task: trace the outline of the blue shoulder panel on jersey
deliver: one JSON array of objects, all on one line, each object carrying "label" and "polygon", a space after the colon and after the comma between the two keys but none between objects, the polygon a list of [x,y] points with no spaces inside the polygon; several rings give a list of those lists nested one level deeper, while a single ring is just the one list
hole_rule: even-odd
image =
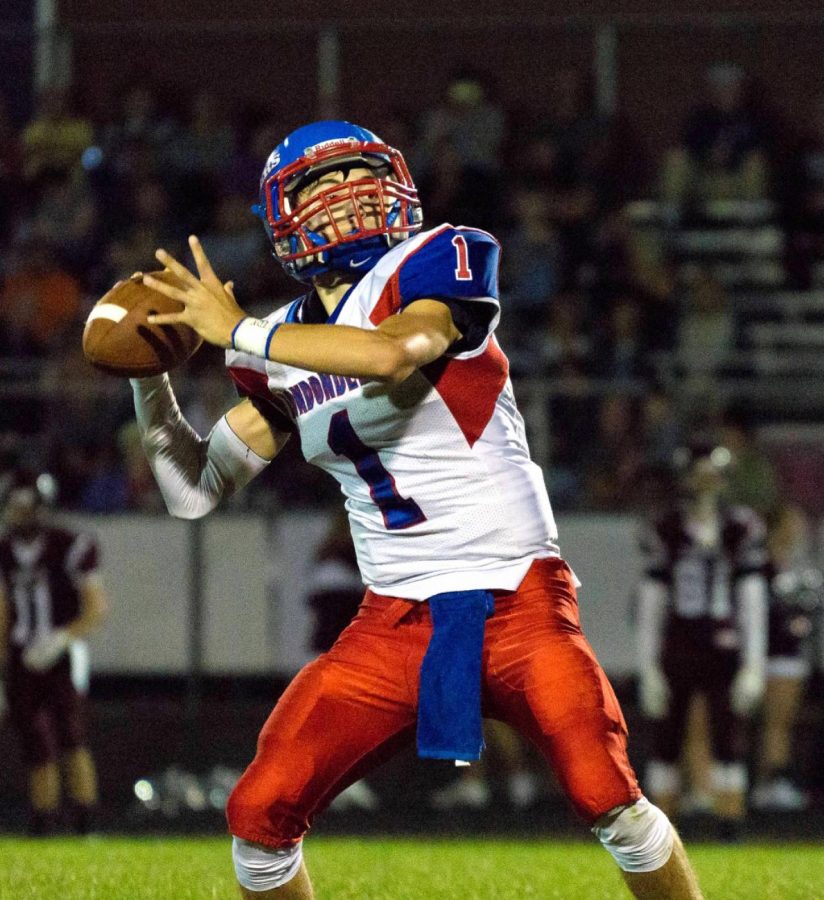
[{"label": "blue shoulder panel on jersey", "polygon": [[488,297],[498,298],[498,268],[501,247],[491,235],[474,229],[459,229],[448,227],[424,244],[403,261],[399,275],[399,289],[402,308],[420,298],[457,298]]}]

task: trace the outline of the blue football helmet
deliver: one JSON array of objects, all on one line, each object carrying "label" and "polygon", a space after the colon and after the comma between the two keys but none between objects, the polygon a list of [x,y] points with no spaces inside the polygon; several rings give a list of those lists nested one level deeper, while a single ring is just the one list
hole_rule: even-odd
[{"label": "blue football helmet", "polygon": [[[283,140],[270,155],[262,174],[260,185],[260,203],[252,209],[261,219],[274,248],[274,254],[289,275],[305,282],[329,272],[347,272],[358,278],[369,271],[390,248],[421,229],[422,213],[417,191],[401,152],[384,143],[371,131],[344,121],[321,121],[299,128]],[[343,179],[301,197],[303,189],[327,172],[343,172]],[[368,168],[372,174],[349,181],[347,173],[354,168]]]}]

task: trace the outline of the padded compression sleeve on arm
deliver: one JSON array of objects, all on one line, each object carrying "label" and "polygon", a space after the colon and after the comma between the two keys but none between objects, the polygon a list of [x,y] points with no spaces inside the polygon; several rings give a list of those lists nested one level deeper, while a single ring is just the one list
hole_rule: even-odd
[{"label": "padded compression sleeve on arm", "polygon": [[223,497],[231,494],[245,485],[267,465],[268,461],[254,453],[232,430],[224,416],[216,424],[206,439],[201,438],[183,417],[173,392],[168,376],[164,374],[153,378],[131,379],[137,421],[143,447],[168,510],[174,516],[187,519],[202,517],[215,508]]},{"label": "padded compression sleeve on arm", "polygon": [[640,581],[638,598],[637,635],[637,649],[639,672],[651,666],[659,666],[667,598],[665,585],[655,579],[646,576]]},{"label": "padded compression sleeve on arm", "polygon": [[765,579],[760,574],[749,574],[740,579],[737,585],[738,618],[742,636],[741,653],[741,663],[763,675],[766,666],[768,624],[768,606],[767,585]]}]

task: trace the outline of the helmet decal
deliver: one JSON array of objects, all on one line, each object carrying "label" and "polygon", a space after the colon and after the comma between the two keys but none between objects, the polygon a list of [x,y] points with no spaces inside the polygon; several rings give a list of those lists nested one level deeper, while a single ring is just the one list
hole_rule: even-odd
[{"label": "helmet decal", "polygon": [[280,162],[280,153],[276,148],[270,155],[266,163],[263,173],[263,178],[266,178],[270,173]]}]

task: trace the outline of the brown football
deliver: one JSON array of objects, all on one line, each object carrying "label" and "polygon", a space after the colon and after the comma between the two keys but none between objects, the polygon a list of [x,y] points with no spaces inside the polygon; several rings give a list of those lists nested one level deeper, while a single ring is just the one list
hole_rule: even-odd
[{"label": "brown football", "polygon": [[[148,287],[139,280],[129,279],[116,283],[93,307],[86,321],[82,343],[84,353],[89,362],[97,368],[110,374],[125,377],[146,377],[169,371],[189,359],[202,343],[201,337],[187,325],[154,325],[147,322],[149,314],[179,312],[182,308],[182,304]],[[167,271],[149,273],[154,277],[167,283],[176,283],[176,277]]]}]

